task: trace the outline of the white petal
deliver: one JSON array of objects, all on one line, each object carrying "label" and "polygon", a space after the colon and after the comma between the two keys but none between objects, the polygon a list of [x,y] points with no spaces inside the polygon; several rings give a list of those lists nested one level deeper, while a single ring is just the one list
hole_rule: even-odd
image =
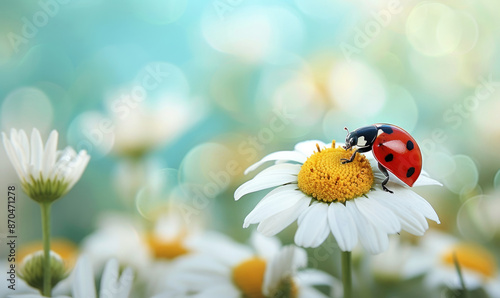
[{"label": "white petal", "polygon": [[92,270],[89,259],[85,256],[81,256],[78,261],[76,265],[74,270],[73,293],[73,298],[94,298],[96,297],[94,281]]},{"label": "white petal", "polygon": [[[210,264],[216,261],[223,265],[229,266],[233,266],[245,259],[250,257],[254,254],[248,246],[236,242],[227,236],[214,232],[206,232],[192,241],[193,246],[202,248],[204,255],[210,256]],[[183,264],[188,261],[183,260]]]},{"label": "white petal", "polygon": [[254,177],[260,177],[268,175],[282,174],[287,175],[296,175],[300,172],[301,166],[300,164],[281,163],[281,164],[274,165],[267,168],[263,170]]},{"label": "white petal", "polygon": [[298,228],[294,238],[296,244],[300,246],[307,247],[316,247],[323,243],[326,239],[330,231],[328,224],[328,205],[325,203],[318,203],[312,205],[299,217],[298,222]]},{"label": "white petal", "polygon": [[300,287],[298,290],[298,298],[327,298],[330,297],[324,294],[312,287],[308,287],[307,286],[303,287]]},{"label": "white petal", "polygon": [[119,266],[117,259],[110,259],[106,264],[103,271],[101,279],[100,289],[100,293],[99,298],[109,297],[116,297],[116,290],[118,287],[117,283]]},{"label": "white petal", "polygon": [[11,136],[10,141],[12,145],[13,151],[15,154],[19,163],[23,169],[24,173],[28,173],[30,152],[29,145],[26,134],[23,129],[18,132],[13,128],[11,131]]},{"label": "white petal", "polygon": [[6,133],[2,133],[3,142],[6,153],[18,176],[21,180],[25,180],[26,178],[26,173],[23,167],[18,159],[10,140],[8,140],[5,134]]},{"label": "white petal", "polygon": [[415,182],[413,186],[417,186],[434,185],[443,186],[443,184],[436,180],[429,177],[430,176],[423,175],[421,174]]},{"label": "white petal", "polygon": [[50,172],[54,166],[55,165],[57,148],[58,139],[58,135],[57,131],[53,130],[50,134],[45,146],[43,157],[43,164],[42,175],[47,178]]},{"label": "white petal", "polygon": [[297,272],[296,279],[301,286],[306,286],[323,285],[332,286],[336,282],[338,282],[334,277],[322,271],[314,269],[307,269]]},{"label": "white petal", "polygon": [[257,176],[243,184],[236,190],[234,195],[236,200],[240,200],[239,199],[246,194],[262,190],[273,187],[295,182],[296,183],[298,179],[296,175],[284,174],[277,174],[275,175],[269,175],[257,177]]},{"label": "white petal", "polygon": [[356,225],[352,218],[350,214],[342,203],[331,203],[328,209],[328,219],[329,225],[333,235],[338,243],[339,247],[342,251],[352,251],[358,242],[358,238]]},{"label": "white petal", "polygon": [[190,297],[197,298],[217,298],[221,297],[234,298],[232,297],[237,298],[241,297],[241,293],[240,292],[236,287],[228,285],[215,285],[207,289],[205,289],[200,293],[192,296]]},{"label": "white petal", "polygon": [[119,298],[123,297],[127,298],[131,295],[130,294],[132,288],[134,277],[134,273],[132,269],[133,268],[127,267],[121,274],[118,282],[119,284],[119,289],[118,293],[116,297]]},{"label": "white petal", "polygon": [[43,165],[43,144],[40,133],[39,132],[36,128],[34,128],[31,135],[31,155],[30,164],[31,168],[30,170],[31,174],[34,178],[38,178],[42,169]]},{"label": "white petal", "polygon": [[[215,276],[221,276],[225,277],[230,269],[229,263],[233,263],[237,264],[244,260],[252,254],[245,254],[242,256],[238,256],[236,260],[232,261],[227,264],[222,263],[216,258],[214,258],[208,254],[207,255],[197,254],[196,254],[184,259],[176,265],[177,274],[175,278],[183,277],[179,274],[182,272],[193,274],[204,275],[208,277],[215,278]],[[225,251],[225,247],[221,245],[219,249]],[[232,254],[233,249],[230,247],[230,254]],[[208,280],[208,284],[212,283],[212,281]]]},{"label": "white petal", "polygon": [[289,245],[282,248],[279,253],[274,256],[269,262],[266,268],[262,290],[264,295],[268,296],[275,290],[276,290],[280,282],[286,278],[294,276],[297,269],[303,267],[307,264],[307,254],[304,250],[293,245]]},{"label": "white petal", "polygon": [[114,297],[117,298],[127,298],[131,289],[133,278],[133,272],[130,268],[126,268],[123,272],[119,279],[119,262],[115,259],[111,259],[106,263],[101,279],[101,284],[99,298],[110,298]]},{"label": "white petal", "polygon": [[269,236],[273,236],[281,231],[295,221],[301,213],[305,211],[308,207],[310,203],[311,199],[305,196],[299,200],[296,204],[286,210],[278,213],[271,217],[265,219],[261,221],[257,229],[260,232],[264,235]]},{"label": "white petal", "polygon": [[23,157],[26,164],[30,163],[29,162],[30,152],[30,146],[28,138],[26,133],[24,130],[20,130],[18,135],[19,143],[23,153]]},{"label": "white petal", "polygon": [[[380,204],[375,200],[370,199],[371,194],[377,191],[372,191],[367,194],[369,197],[360,197],[353,200],[355,203],[358,209],[364,217],[370,221],[374,226],[382,228],[387,233],[392,234],[397,233],[401,231],[401,225],[398,219],[392,211]],[[382,195],[389,195],[394,196],[394,194],[388,193]]]},{"label": "white petal", "polygon": [[311,140],[309,141],[304,141],[296,144],[294,148],[295,151],[299,152],[308,157],[312,155],[315,152],[317,152],[317,146],[315,145],[319,145],[320,149],[323,149],[331,146],[327,146],[324,142],[317,140]]},{"label": "white petal", "polygon": [[262,199],[257,205],[247,216],[244,221],[243,227],[245,228],[252,224],[257,223],[277,213],[285,210],[291,207],[297,203],[300,199],[307,196],[299,190],[297,190],[297,185],[293,184],[279,187],[273,190]]},{"label": "white petal", "polygon": [[294,151],[279,151],[270,154],[266,156],[259,161],[248,168],[246,169],[244,173],[245,175],[252,171],[256,169],[261,165],[268,161],[279,160],[284,160],[293,161],[301,163],[303,163],[307,160],[307,156],[306,156],[301,153]]},{"label": "white petal", "polygon": [[500,297],[500,281],[498,277],[494,280],[488,283],[483,287],[490,296],[491,297]]},{"label": "white petal", "polygon": [[264,258],[264,259],[269,260],[276,255],[279,251],[281,247],[281,243],[279,239],[275,237],[269,237],[265,236],[258,232],[254,231],[252,234],[250,239],[252,246],[255,250],[257,255]]},{"label": "white petal", "polygon": [[378,195],[381,191],[370,192],[370,198],[374,199],[381,204],[392,211],[398,218],[401,224],[402,229],[413,234],[418,236],[422,236],[425,232],[428,227],[425,217],[416,210],[412,209],[411,206],[406,203],[406,201],[402,200],[391,198],[386,195]]},{"label": "white petal", "polygon": [[409,204],[416,210],[422,213],[426,217],[438,223],[440,223],[438,216],[432,206],[423,198],[414,192],[406,188],[402,188],[397,194],[400,199],[405,200]]},{"label": "white petal", "polygon": [[79,181],[83,173],[87,166],[90,159],[90,156],[85,152],[87,151],[80,151],[80,152],[77,158],[79,160],[75,162],[73,170],[73,171],[69,177],[68,175],[68,181],[70,182],[68,186],[68,191]]},{"label": "white petal", "polygon": [[380,253],[384,251],[388,248],[388,236],[384,231],[377,227],[372,225],[361,213],[357,208],[355,203],[351,201],[346,201],[346,210],[349,212],[357,226],[359,240],[365,249],[372,254],[376,254]]}]

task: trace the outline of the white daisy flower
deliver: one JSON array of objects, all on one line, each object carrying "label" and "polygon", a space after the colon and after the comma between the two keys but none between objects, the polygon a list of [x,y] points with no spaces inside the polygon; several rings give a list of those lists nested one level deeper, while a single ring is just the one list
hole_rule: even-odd
[{"label": "white daisy flower", "polygon": [[122,265],[131,266],[134,270],[138,270],[149,262],[149,253],[141,234],[141,227],[136,222],[132,221],[129,217],[117,214],[104,214],[98,221],[98,227],[96,231],[89,235],[82,241],[81,248],[82,252],[88,256],[89,261],[94,269],[96,274],[101,271],[108,259],[115,258]]},{"label": "white daisy flower", "polygon": [[2,133],[4,147],[11,162],[17,174],[21,180],[21,184],[23,189],[30,198],[40,203],[53,202],[67,193],[75,184],[80,178],[91,157],[83,150],[77,153],[70,146],[61,151],[57,150],[58,135],[57,131],[52,130],[44,147],[39,131],[33,128],[30,141],[23,129],[18,131],[11,129],[10,140],[5,133]]},{"label": "white daisy flower", "polygon": [[[90,263],[86,256],[81,256],[78,261],[75,268],[71,274],[67,279],[72,284],[71,288],[72,298],[125,298],[129,297],[134,277],[133,272],[129,267],[120,272],[118,262],[114,259],[107,262],[101,278],[100,290],[97,296],[94,281],[94,277]],[[8,295],[5,297],[20,298],[45,298],[19,280],[21,288],[19,288],[14,292],[22,294]],[[58,298],[70,298],[70,296],[59,294],[55,294],[51,297]],[[55,293],[59,292],[56,287]]]},{"label": "white daisy flower", "polygon": [[187,130],[193,126],[201,117],[200,113],[194,111],[193,107],[183,101],[173,102],[166,104],[161,104],[151,108],[144,104],[140,104],[129,110],[125,116],[121,115],[121,110],[112,114],[112,120],[114,124],[114,128],[113,132],[114,142],[112,150],[117,155],[133,157],[139,157],[152,150],[166,143],[174,140]]},{"label": "white daisy flower", "polygon": [[411,277],[425,273],[425,282],[429,287],[434,288],[441,286],[445,286],[453,290],[458,290],[462,289],[461,283],[455,264],[454,254],[459,265],[465,285],[468,291],[484,288],[490,297],[500,297],[500,276],[498,270],[497,262],[493,254],[483,247],[476,243],[464,242],[450,235],[434,231],[427,234],[420,243],[418,253],[408,258],[405,264],[405,270],[410,278]]},{"label": "white daisy flower", "polygon": [[[395,193],[389,193],[382,190],[381,184],[385,177],[377,168],[377,162],[371,153],[357,155],[353,162],[341,165],[341,159],[351,157],[353,152],[336,146],[334,141],[330,147],[320,141],[307,141],[296,144],[294,151],[281,151],[269,154],[246,170],[245,174],[256,169],[267,161],[276,161],[276,164],[262,171],[249,181],[240,186],[235,192],[236,201],[246,194],[266,189],[273,188],[246,217],[244,223],[245,228],[252,224],[259,224],[258,231],[267,236],[275,235],[297,220],[298,228],[295,237],[295,244],[305,247],[318,247],[332,233],[342,251],[352,251],[359,241],[366,250],[373,254],[377,254],[388,249],[388,234],[399,233],[402,229],[420,237],[429,228],[426,218],[439,222],[438,217],[431,205],[423,198],[411,190],[408,186],[392,175],[388,187]],[[436,181],[430,178],[424,172],[413,185],[441,185]]]},{"label": "white daisy flower", "polygon": [[210,235],[210,242],[206,242],[205,253],[191,256],[178,264],[173,275],[166,278],[165,291],[153,298],[174,297],[249,297],[328,297],[312,287],[314,285],[337,285],[332,291],[335,297],[342,295],[340,282],[323,272],[312,269],[298,271],[298,269],[305,266],[307,262],[307,255],[303,249],[291,245],[283,247],[277,238],[269,238],[254,232],[251,239],[253,250],[249,247],[235,242],[222,235]]},{"label": "white daisy flower", "polygon": [[132,220],[129,216],[114,214],[107,214],[100,219],[99,228],[82,242],[82,251],[87,254],[96,271],[100,271],[106,261],[110,258],[116,258],[121,265],[131,266],[137,273],[138,281],[143,283],[144,289],[147,293],[152,295],[162,291],[165,277],[169,276],[175,264],[184,258],[200,250],[200,238],[206,238],[197,222],[193,221],[188,225],[172,206],[170,211],[158,210],[162,214],[159,215],[151,228],[147,228],[139,222]]}]

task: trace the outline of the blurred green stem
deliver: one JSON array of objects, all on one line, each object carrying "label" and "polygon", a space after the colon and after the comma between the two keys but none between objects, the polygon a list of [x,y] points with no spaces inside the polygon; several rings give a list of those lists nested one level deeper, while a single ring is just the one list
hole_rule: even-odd
[{"label": "blurred green stem", "polygon": [[42,230],[44,257],[43,271],[44,269],[43,290],[43,296],[50,297],[51,295],[51,281],[50,258],[50,213],[51,203],[40,203],[41,208]]},{"label": "blurred green stem", "polygon": [[453,253],[453,259],[455,267],[456,270],[459,277],[460,282],[463,290],[463,297],[467,298],[469,297],[467,288],[466,287],[465,283],[461,269],[456,253]]},{"label": "blurred green stem", "polygon": [[341,258],[342,272],[342,280],[343,284],[344,298],[352,298],[352,288],[351,257],[351,252],[349,251],[344,251],[346,252],[342,252]]}]

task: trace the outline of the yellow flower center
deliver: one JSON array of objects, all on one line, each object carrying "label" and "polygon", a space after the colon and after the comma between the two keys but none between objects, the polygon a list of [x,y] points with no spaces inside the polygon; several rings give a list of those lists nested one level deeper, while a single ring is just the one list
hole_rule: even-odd
[{"label": "yellow flower center", "polygon": [[353,161],[345,164],[341,164],[341,159],[350,159],[354,151],[341,148],[335,148],[335,141],[332,141],[332,148],[328,148],[320,149],[317,144],[318,151],[311,155],[302,166],[298,176],[298,187],[304,193],[320,201],[327,202],[344,202],[355,198],[367,193],[373,185],[374,178],[370,163],[363,154],[357,154]]},{"label": "yellow flower center", "polygon": [[[51,251],[52,251],[59,255],[64,262],[66,269],[71,270],[74,266],[78,256],[78,249],[76,245],[72,242],[68,240],[62,239],[52,239],[51,242]],[[42,242],[33,242],[21,246],[19,252],[18,251],[19,260],[23,260],[27,256],[41,250],[43,250],[43,246]]]},{"label": "yellow flower center", "polygon": [[153,254],[156,258],[163,259],[167,259],[171,260],[183,255],[187,254],[191,251],[185,247],[183,242],[184,238],[180,237],[173,239],[164,239],[154,235],[148,237],[148,243],[151,250]]},{"label": "yellow flower center", "polygon": [[466,269],[477,272],[486,277],[490,278],[496,276],[496,262],[494,257],[486,249],[474,244],[469,244],[463,243],[456,245],[442,255],[442,260],[446,265],[454,266],[454,260],[453,255],[456,254],[456,257],[461,269]]},{"label": "yellow flower center", "polygon": [[243,292],[243,296],[247,298],[265,298],[262,292],[262,288],[266,265],[266,261],[260,258],[254,257],[243,262],[234,267],[232,274],[233,280],[239,289]]}]

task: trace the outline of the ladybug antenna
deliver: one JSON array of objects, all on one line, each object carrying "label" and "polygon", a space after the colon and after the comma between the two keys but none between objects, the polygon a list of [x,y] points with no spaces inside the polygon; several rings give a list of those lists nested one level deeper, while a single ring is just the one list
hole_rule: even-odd
[{"label": "ladybug antenna", "polygon": [[344,131],[345,129],[349,135],[349,131],[347,127],[344,127]]}]

